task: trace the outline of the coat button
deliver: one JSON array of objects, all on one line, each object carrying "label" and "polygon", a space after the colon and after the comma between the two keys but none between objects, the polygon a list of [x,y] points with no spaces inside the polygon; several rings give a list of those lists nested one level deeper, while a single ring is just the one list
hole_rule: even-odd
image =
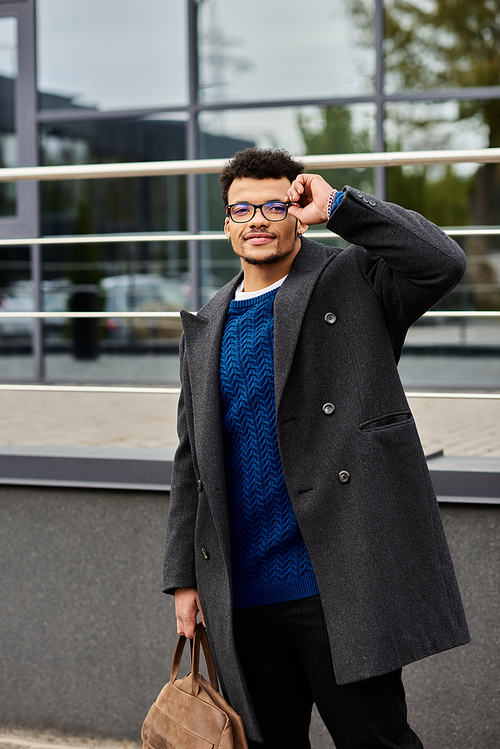
[{"label": "coat button", "polygon": [[335,411],[335,407],[334,404],[330,403],[325,403],[322,407],[322,409],[325,414],[330,415]]},{"label": "coat button", "polygon": [[338,477],[340,482],[343,483],[347,483],[350,481],[351,477],[350,473],[344,470],[339,472]]},{"label": "coat button", "polygon": [[337,318],[335,314],[331,312],[327,312],[324,317],[324,319],[326,323],[331,325],[335,323],[337,319]]},{"label": "coat button", "polygon": [[202,548],[201,551],[203,556],[205,560],[207,560],[209,559],[209,555],[208,551],[204,548]]},{"label": "coat button", "polygon": [[197,480],[197,482],[196,483],[198,492],[200,492],[200,494],[203,490],[203,483],[201,480]]}]

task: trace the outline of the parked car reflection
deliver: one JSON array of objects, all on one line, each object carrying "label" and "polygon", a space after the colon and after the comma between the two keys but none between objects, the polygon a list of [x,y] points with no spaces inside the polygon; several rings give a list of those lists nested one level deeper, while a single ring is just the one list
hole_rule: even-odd
[{"label": "parked car reflection", "polygon": [[[100,350],[120,350],[130,348],[141,349],[149,345],[155,347],[170,343],[176,345],[182,330],[180,315],[171,318],[145,317],[120,318],[113,314],[117,312],[178,312],[182,309],[190,309],[190,281],[188,273],[171,279],[155,273],[127,274],[104,277],[93,289],[95,298],[91,305],[81,309],[109,312],[109,316],[103,319],[99,325]],[[43,312],[61,312],[61,317],[44,319],[44,332],[45,350],[65,350],[70,347],[73,336],[73,326],[64,313],[72,309],[78,310],[74,303],[78,292],[92,287],[76,285],[66,278],[43,281],[41,286]],[[2,318],[2,312],[32,312],[35,308],[32,280],[21,280],[10,285],[0,296],[0,335],[6,345],[31,346],[32,320],[28,318]],[[208,299],[223,285],[224,281],[206,273],[203,291],[204,298]]]},{"label": "parked car reflection", "polygon": [[[157,274],[130,274],[104,278],[100,284],[104,301],[104,310],[112,312],[128,312],[132,311],[147,312],[179,311],[189,307],[189,287],[180,280],[166,278]],[[180,317],[170,318],[122,318],[111,316],[104,321],[109,338],[123,340],[134,338],[140,340],[178,340],[182,329]]]},{"label": "parked car reflection", "polygon": [[[32,328],[32,320],[28,318],[12,318],[2,319],[2,312],[32,312],[35,308],[32,280],[20,280],[10,285],[0,299],[0,335],[10,338],[26,338],[31,336]],[[41,282],[41,286],[43,303],[42,307],[45,312],[63,312],[67,310],[71,291],[71,284],[69,280],[64,278]],[[46,319],[44,325],[44,331],[47,336],[61,337],[66,323],[66,317]]]}]

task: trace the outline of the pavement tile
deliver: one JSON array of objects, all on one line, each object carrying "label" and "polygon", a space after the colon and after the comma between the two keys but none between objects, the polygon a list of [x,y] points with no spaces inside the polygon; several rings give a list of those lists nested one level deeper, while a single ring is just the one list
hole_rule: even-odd
[{"label": "pavement tile", "polygon": [[[1,391],[0,396],[0,411],[2,415],[0,443],[20,445],[70,445],[157,448],[175,448],[177,444],[176,427],[177,395],[141,394],[32,392]],[[426,454],[442,450],[449,455],[500,456],[500,400],[492,400],[411,398],[410,403]]]},{"label": "pavement tile", "polygon": [[69,736],[46,731],[30,731],[22,729],[0,729],[0,749],[140,749],[141,744],[130,741],[115,741],[107,739],[101,739],[84,736]]}]

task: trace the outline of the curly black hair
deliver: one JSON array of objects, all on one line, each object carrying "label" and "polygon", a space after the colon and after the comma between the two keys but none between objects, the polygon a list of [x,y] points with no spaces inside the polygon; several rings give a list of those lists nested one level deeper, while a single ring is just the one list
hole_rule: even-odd
[{"label": "curly black hair", "polygon": [[222,189],[222,198],[224,205],[227,205],[229,188],[234,180],[239,178],[260,179],[279,179],[286,177],[291,183],[300,174],[304,172],[304,163],[294,160],[288,152],[283,149],[260,149],[253,147],[237,152],[233,158],[225,165],[219,176]]}]

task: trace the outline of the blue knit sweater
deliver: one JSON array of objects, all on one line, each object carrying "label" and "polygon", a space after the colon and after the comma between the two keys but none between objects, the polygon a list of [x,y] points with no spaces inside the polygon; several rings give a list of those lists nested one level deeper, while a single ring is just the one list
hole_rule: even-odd
[{"label": "blue knit sweater", "polygon": [[311,563],[295,517],[285,483],[278,446],[275,415],[273,348],[273,307],[277,289],[256,297],[232,301],[228,313],[220,354],[220,379],[225,456],[230,518],[234,608],[241,608],[293,600],[316,594],[318,590]]}]

